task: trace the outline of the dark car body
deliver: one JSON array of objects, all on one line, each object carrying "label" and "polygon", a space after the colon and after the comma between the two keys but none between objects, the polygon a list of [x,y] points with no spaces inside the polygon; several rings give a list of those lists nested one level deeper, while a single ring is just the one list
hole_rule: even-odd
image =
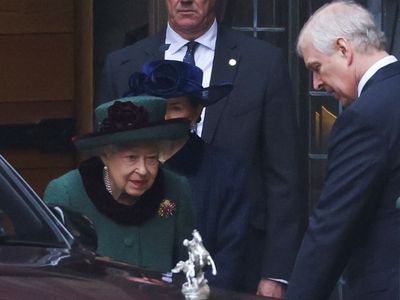
[{"label": "dark car body", "polygon": [[[79,240],[79,232],[70,231],[50,210],[28,185],[7,162],[4,158],[0,155],[0,299],[16,300],[27,299],[87,300],[104,299],[136,299],[140,300],[155,299],[185,299],[180,290],[183,277],[172,278],[171,274],[163,274],[109,259],[111,258],[97,256],[92,250]],[[211,294],[209,299],[240,299],[244,300],[261,299],[268,299],[250,295],[237,293],[211,288]]]}]

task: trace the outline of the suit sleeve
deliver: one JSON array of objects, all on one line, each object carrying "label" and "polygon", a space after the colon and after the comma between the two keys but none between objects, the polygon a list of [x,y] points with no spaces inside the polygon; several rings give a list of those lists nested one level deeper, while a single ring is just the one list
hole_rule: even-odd
[{"label": "suit sleeve", "polygon": [[387,142],[380,132],[370,125],[359,115],[351,111],[345,111],[337,120],[331,134],[332,138],[329,153],[328,168],[323,190],[319,202],[310,219],[310,224],[299,252],[298,258],[289,284],[288,299],[327,299],[337,282],[355,247],[359,243],[371,217],[376,210],[385,174],[385,167],[388,157],[387,151],[388,147]]},{"label": "suit sleeve", "polygon": [[262,138],[262,149],[263,153],[261,158],[266,205],[266,232],[262,270],[262,277],[287,280],[293,267],[298,248],[304,233],[307,213],[307,202],[304,196],[303,189],[300,185],[299,146],[299,138],[296,117],[296,109],[286,62],[280,52],[271,59],[273,63],[269,73],[269,78],[264,101],[264,116]]},{"label": "suit sleeve", "polygon": [[112,54],[111,54],[107,56],[101,75],[100,82],[97,89],[96,101],[96,105],[99,105],[115,99],[119,97],[115,91],[114,92],[113,73],[113,59]]},{"label": "suit sleeve", "polygon": [[215,249],[212,249],[214,254],[213,258],[217,267],[217,276],[213,276],[209,269],[207,277],[211,285],[221,288],[228,289],[236,289],[239,284],[240,276],[238,276],[241,272],[243,266],[244,244],[245,236],[247,232],[250,208],[250,204],[247,200],[247,169],[240,163],[243,159],[235,158],[224,170],[224,178],[220,181],[224,182],[224,186],[219,197],[219,208],[217,214],[218,223],[216,231]]}]

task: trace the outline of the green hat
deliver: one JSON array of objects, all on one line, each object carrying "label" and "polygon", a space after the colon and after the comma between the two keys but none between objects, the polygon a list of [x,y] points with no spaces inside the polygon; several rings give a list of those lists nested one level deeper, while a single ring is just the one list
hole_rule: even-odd
[{"label": "green hat", "polygon": [[162,98],[151,96],[137,96],[118,99],[98,106],[95,111],[95,132],[75,137],[74,136],[73,141],[78,150],[91,150],[95,148],[111,144],[120,145],[135,142],[158,140],[168,140],[181,138],[188,134],[189,130],[189,123],[184,119],[165,120],[166,106],[166,101]]}]

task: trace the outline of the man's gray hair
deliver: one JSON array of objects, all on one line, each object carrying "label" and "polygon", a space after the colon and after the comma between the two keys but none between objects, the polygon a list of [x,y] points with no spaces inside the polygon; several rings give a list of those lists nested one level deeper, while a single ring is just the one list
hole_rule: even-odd
[{"label": "man's gray hair", "polygon": [[298,54],[302,57],[302,50],[306,42],[311,42],[315,49],[327,55],[331,55],[334,51],[337,38],[341,37],[351,42],[357,52],[362,53],[367,53],[371,50],[385,50],[386,39],[383,32],[378,29],[370,12],[358,4],[353,1],[347,1],[339,0],[325,5],[318,9],[310,18],[303,27],[298,37],[297,50]]}]

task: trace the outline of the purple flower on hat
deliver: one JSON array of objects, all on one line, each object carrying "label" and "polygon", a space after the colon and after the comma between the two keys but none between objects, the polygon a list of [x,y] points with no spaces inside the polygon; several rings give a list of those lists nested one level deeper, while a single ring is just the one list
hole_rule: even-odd
[{"label": "purple flower on hat", "polygon": [[100,126],[100,132],[103,133],[121,131],[129,129],[133,129],[142,128],[148,126],[149,122],[149,118],[148,113],[143,107],[137,106],[133,103],[128,101],[128,102],[115,101],[113,105],[108,108],[108,117],[103,120]]}]

